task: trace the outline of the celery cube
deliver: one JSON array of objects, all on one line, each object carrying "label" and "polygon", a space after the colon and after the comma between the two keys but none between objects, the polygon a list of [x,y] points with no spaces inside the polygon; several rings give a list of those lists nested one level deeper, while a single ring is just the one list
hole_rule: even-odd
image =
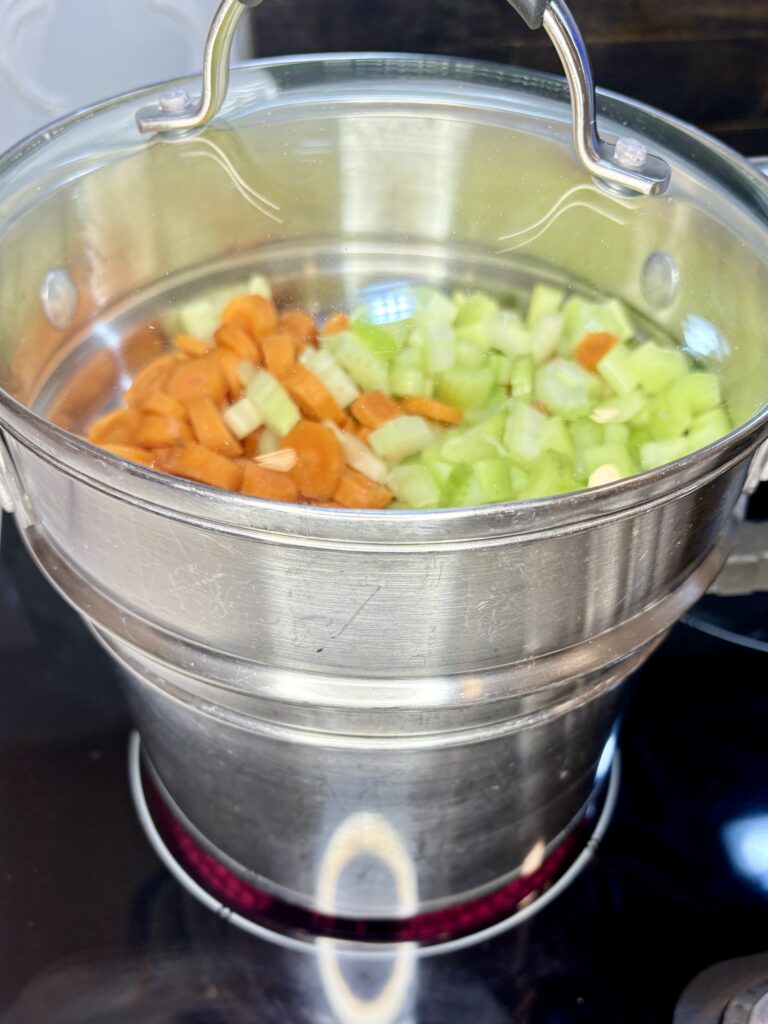
[{"label": "celery cube", "polygon": [[514,497],[511,483],[509,462],[505,459],[497,458],[493,459],[481,460],[474,464],[474,474],[483,496],[483,501],[491,503],[510,500]]},{"label": "celery cube", "polygon": [[388,369],[386,360],[375,354],[372,350],[350,331],[337,333],[334,348],[334,355],[339,364],[346,370],[357,385],[366,390],[375,389],[385,390],[388,386]]},{"label": "celery cube", "polygon": [[642,470],[651,470],[682,457],[688,453],[688,439],[681,437],[662,440],[649,441],[641,445],[639,451]]},{"label": "celery cube", "polygon": [[[680,350],[662,347],[655,342],[649,340],[632,352],[629,358],[629,369],[636,382],[649,394],[659,394],[677,378],[683,376],[689,369],[688,359]],[[601,363],[611,355],[610,351]]]},{"label": "celery cube", "polygon": [[534,363],[540,365],[547,361],[556,351],[562,334],[563,316],[559,313],[550,313],[540,319],[532,329],[530,337],[531,353]]},{"label": "celery cube", "polygon": [[597,372],[604,379],[617,395],[627,395],[636,389],[638,382],[632,367],[632,353],[623,345],[616,345],[597,363]]},{"label": "celery cube", "polygon": [[461,304],[456,313],[454,321],[456,328],[463,328],[486,320],[498,310],[498,303],[489,296],[481,293],[475,293],[467,297]]},{"label": "celery cube", "polygon": [[516,313],[501,310],[487,321],[487,336],[490,347],[512,358],[531,353],[531,336]]},{"label": "celery cube", "polygon": [[440,376],[437,382],[436,393],[439,400],[466,410],[480,409],[485,406],[494,383],[492,371],[486,367],[475,369],[456,369],[450,370]]},{"label": "celery cube", "polygon": [[389,421],[372,433],[368,440],[370,446],[376,454],[390,462],[398,462],[407,457],[423,450],[431,444],[434,439],[433,431],[422,417],[415,416],[403,416]]},{"label": "celery cube", "polygon": [[398,466],[391,470],[387,477],[387,485],[397,499],[413,509],[435,508],[440,505],[441,499],[440,488],[432,475],[426,467],[420,465],[412,464]]},{"label": "celery cube", "polygon": [[533,328],[548,315],[555,313],[559,310],[563,302],[565,295],[563,291],[545,284],[536,284],[532,291],[526,319],[526,323],[529,329]]},{"label": "celery cube", "polygon": [[538,370],[535,377],[534,392],[537,399],[549,410],[568,419],[575,419],[589,414],[595,401],[599,397],[600,385],[598,378],[574,362],[557,357]]},{"label": "celery cube", "polygon": [[504,435],[504,444],[510,454],[511,459],[524,467],[530,466],[540,455],[542,450],[542,435],[547,422],[547,417],[540,412],[521,402],[515,401],[507,419]]}]

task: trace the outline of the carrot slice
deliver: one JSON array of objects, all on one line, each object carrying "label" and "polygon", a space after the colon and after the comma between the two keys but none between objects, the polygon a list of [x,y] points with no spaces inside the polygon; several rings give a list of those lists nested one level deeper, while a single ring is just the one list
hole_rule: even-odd
[{"label": "carrot slice", "polygon": [[353,431],[358,438],[364,442],[367,443],[371,435],[374,432],[372,427],[357,426]]},{"label": "carrot slice", "polygon": [[88,434],[88,440],[97,445],[115,444],[120,445],[132,445],[136,443],[136,437],[142,423],[142,416],[139,411],[132,409],[119,409],[106,414],[93,423]]},{"label": "carrot slice", "polygon": [[174,475],[182,477],[201,483],[231,491],[239,490],[242,482],[243,470],[232,461],[196,443],[188,442],[163,453],[163,458],[157,460],[156,466]]},{"label": "carrot slice", "polygon": [[252,338],[258,339],[263,335],[276,329],[278,325],[278,314],[274,302],[257,295],[237,296],[229,302],[222,313],[220,318],[222,324],[232,324],[242,328],[249,333]]},{"label": "carrot slice", "polygon": [[147,466],[152,466],[154,459],[152,452],[140,447],[133,445],[107,444],[102,444],[100,447],[112,454],[133,462]]},{"label": "carrot slice", "polygon": [[293,334],[298,340],[298,348],[300,352],[309,345],[316,346],[318,333],[317,324],[312,316],[300,310],[288,310],[279,315],[279,326]]},{"label": "carrot slice", "polygon": [[227,381],[222,366],[215,352],[204,357],[186,362],[176,368],[168,381],[167,390],[170,395],[185,404],[201,397],[211,397],[217,404],[223,401],[227,393]]},{"label": "carrot slice", "polygon": [[244,455],[250,458],[259,455],[259,440],[261,433],[261,427],[251,433],[241,441]]},{"label": "carrot slice", "polygon": [[326,336],[342,332],[348,329],[350,324],[349,318],[346,314],[339,312],[333,312],[326,320],[323,326],[321,333]]},{"label": "carrot slice", "polygon": [[315,420],[331,420],[338,424],[343,423],[346,418],[345,414],[332,395],[319,378],[298,361],[283,381],[283,385],[297,404],[304,415]]},{"label": "carrot slice", "polygon": [[425,397],[419,396],[409,396],[400,399],[400,405],[407,413],[424,417],[445,424],[461,424],[463,417],[462,409]]},{"label": "carrot slice", "polygon": [[343,507],[362,509],[382,509],[387,507],[393,499],[392,493],[384,486],[376,483],[358,472],[349,468],[345,468],[342,473],[337,487],[333,495],[333,500]]},{"label": "carrot slice", "polygon": [[299,489],[295,481],[290,474],[274,471],[252,462],[245,467],[241,492],[254,497],[287,502],[296,502],[299,497]]},{"label": "carrot slice", "polygon": [[136,444],[141,447],[150,448],[161,448],[170,446],[178,442],[192,439],[192,431],[186,421],[172,416],[151,414],[144,417],[136,435]]},{"label": "carrot slice", "polygon": [[193,336],[185,334],[180,334],[176,336],[174,343],[176,350],[188,356],[195,358],[204,356],[209,353],[210,349],[208,345]]},{"label": "carrot slice", "polygon": [[304,420],[295,425],[283,440],[279,448],[293,448],[299,460],[290,473],[303,495],[309,498],[328,499],[332,497],[338,484],[344,465],[344,458],[340,443],[330,427]]},{"label": "carrot slice", "polygon": [[187,362],[187,357],[180,353],[175,352],[158,357],[141,370],[124,396],[127,405],[134,408],[141,408],[145,402],[155,394],[166,390],[166,385],[171,376],[180,365]]},{"label": "carrot slice", "polygon": [[202,397],[189,403],[187,407],[192,428],[199,443],[222,455],[233,458],[242,454],[243,449],[226,425],[214,401],[208,397]]},{"label": "carrot slice", "polygon": [[179,400],[161,392],[154,395],[143,404],[141,412],[147,414],[167,415],[182,419],[187,419],[187,412],[185,406]]},{"label": "carrot slice", "polygon": [[281,380],[289,374],[294,366],[296,355],[296,347],[293,335],[286,331],[278,331],[261,337],[260,342],[266,367],[277,379]]},{"label": "carrot slice", "polygon": [[245,389],[240,373],[240,369],[244,361],[231,350],[225,348],[221,348],[216,351],[215,356],[222,368],[226,380],[229,400],[233,403],[243,396]]},{"label": "carrot slice", "polygon": [[361,395],[351,404],[350,409],[354,417],[364,426],[376,429],[392,419],[404,415],[403,411],[398,404],[378,390],[371,390]]},{"label": "carrot slice", "polygon": [[616,336],[608,332],[597,331],[587,333],[576,346],[573,351],[573,359],[586,369],[592,372],[596,372],[598,362],[616,345],[618,340]]},{"label": "carrot slice", "polygon": [[231,351],[241,359],[257,364],[261,362],[258,344],[245,329],[235,324],[224,324],[214,333],[218,347]]}]

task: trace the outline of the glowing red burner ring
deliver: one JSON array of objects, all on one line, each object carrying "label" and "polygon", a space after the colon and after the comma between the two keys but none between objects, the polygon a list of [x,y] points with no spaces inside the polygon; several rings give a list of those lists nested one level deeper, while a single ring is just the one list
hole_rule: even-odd
[{"label": "glowing red burner ring", "polygon": [[[441,910],[428,912],[403,920],[355,920],[312,912],[287,902],[254,886],[235,874],[202,848],[168,808],[151,776],[139,762],[137,744],[133,768],[134,794],[141,817],[147,812],[151,822],[143,821],[153,843],[167,864],[189,889],[188,879],[214,900],[206,900],[210,905],[218,903],[222,912],[244,927],[244,921],[272,933],[379,945],[389,943],[416,943],[421,946],[452,943],[465,937],[486,932],[513,918],[565,880],[564,876],[596,846],[600,834],[604,831],[615,797],[617,782],[616,771],[601,782],[578,820],[574,822],[557,846],[549,852],[537,869],[482,897]],[[136,792],[137,781],[141,792]]]}]

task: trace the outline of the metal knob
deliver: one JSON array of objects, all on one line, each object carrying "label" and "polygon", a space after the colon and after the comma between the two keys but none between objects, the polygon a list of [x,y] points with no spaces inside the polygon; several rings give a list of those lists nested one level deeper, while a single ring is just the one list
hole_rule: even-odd
[{"label": "metal knob", "polygon": [[[667,162],[648,152],[639,140],[624,138],[612,143],[603,140],[597,131],[595,105],[595,87],[585,43],[571,12],[562,0],[508,0],[531,29],[544,28],[558,52],[568,81],[572,101],[574,143],[579,160],[590,175],[608,188],[630,194],[654,195],[663,192],[668,185],[671,171]],[[246,8],[258,6],[261,0],[223,0],[214,18],[205,49],[202,95],[196,107],[166,100],[140,110],[137,116],[140,131],[147,133],[173,133],[202,127],[216,115],[224,101],[228,89],[231,48],[235,33]]]},{"label": "metal knob", "polygon": [[740,992],[729,1002],[723,1017],[723,1024],[768,1024],[768,979],[751,985]]}]

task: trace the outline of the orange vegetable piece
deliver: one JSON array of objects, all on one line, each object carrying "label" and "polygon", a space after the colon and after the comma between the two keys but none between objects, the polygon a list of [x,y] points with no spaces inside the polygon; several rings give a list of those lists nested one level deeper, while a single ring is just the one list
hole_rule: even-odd
[{"label": "orange vegetable piece", "polygon": [[309,345],[316,346],[318,334],[317,324],[312,316],[305,312],[298,310],[286,310],[279,316],[279,324],[280,328],[288,331],[294,335],[298,341],[298,350],[301,351]]},{"label": "orange vegetable piece", "polygon": [[222,368],[226,380],[229,400],[233,403],[244,395],[245,388],[240,375],[240,370],[244,360],[237,356],[233,350],[221,348],[216,351],[215,356]]},{"label": "orange vegetable piece", "polygon": [[131,407],[140,408],[155,394],[165,391],[167,383],[174,372],[180,365],[186,363],[187,359],[183,354],[175,352],[158,357],[141,370],[124,396],[126,404]]},{"label": "orange vegetable piece", "polygon": [[243,450],[241,445],[233,435],[225,423],[216,405],[210,397],[202,397],[189,403],[187,407],[192,428],[199,443],[222,455],[233,458],[241,455]]},{"label": "orange vegetable piece", "polygon": [[355,430],[353,431],[358,438],[367,444],[370,437],[373,432],[373,428],[361,426],[357,426]]},{"label": "orange vegetable piece", "polygon": [[584,368],[592,372],[596,372],[598,362],[616,345],[618,340],[616,336],[608,332],[597,331],[587,333],[575,347],[573,351],[573,359]]},{"label": "orange vegetable piece", "polygon": [[294,367],[296,355],[296,346],[293,335],[286,331],[279,331],[261,337],[260,342],[266,367],[277,379],[281,380],[287,376]]},{"label": "orange vegetable piece", "polygon": [[224,371],[216,353],[212,353],[204,357],[185,362],[173,371],[167,384],[167,392],[173,397],[185,404],[201,397],[209,397],[217,404],[223,401],[227,394],[228,387]]},{"label": "orange vegetable piece", "polygon": [[196,443],[189,442],[177,446],[163,453],[162,459],[157,459],[156,466],[174,475],[212,486],[232,491],[240,490],[244,471],[231,460]]},{"label": "orange vegetable piece", "polygon": [[240,360],[246,360],[256,364],[261,363],[259,345],[245,329],[235,324],[223,324],[215,333],[216,342],[219,347],[230,351],[237,355]]},{"label": "orange vegetable piece", "polygon": [[150,398],[142,407],[142,412],[145,414],[169,415],[181,419],[187,419],[187,412],[185,406],[177,399],[163,393],[157,393]]},{"label": "orange vegetable piece", "polygon": [[139,411],[131,409],[120,409],[106,414],[93,423],[88,434],[88,440],[97,445],[115,444],[120,445],[135,445],[136,437],[142,422],[142,416]]},{"label": "orange vegetable piece", "polygon": [[339,333],[348,329],[350,324],[349,318],[346,314],[339,312],[334,312],[328,317],[323,326],[321,333],[325,336]]},{"label": "orange vegetable piece", "polygon": [[104,450],[127,460],[147,466],[153,466],[153,453],[143,448],[132,445],[108,444],[102,444],[101,446]]},{"label": "orange vegetable piece", "polygon": [[328,427],[306,420],[297,423],[281,442],[280,449],[293,448],[296,453],[298,461],[291,474],[301,493],[308,498],[327,500],[333,496],[344,468],[344,458],[340,443],[332,430]]},{"label": "orange vegetable piece", "polygon": [[347,418],[339,405],[320,379],[302,364],[297,362],[283,381],[283,385],[297,404],[304,415],[315,420],[330,420],[341,425]]},{"label": "orange vegetable piece", "polygon": [[241,441],[243,453],[246,457],[251,458],[260,454],[259,447],[259,440],[261,433],[261,428],[258,428]]},{"label": "orange vegetable piece", "polygon": [[250,496],[277,501],[294,502],[298,501],[300,494],[298,485],[290,474],[278,472],[261,466],[253,461],[245,467],[241,489],[242,493]]},{"label": "orange vegetable piece", "polygon": [[387,507],[393,499],[393,495],[386,487],[371,480],[362,474],[348,467],[343,470],[337,487],[333,495],[334,500],[341,506],[349,508],[366,509],[382,509]]},{"label": "orange vegetable piece", "polygon": [[409,396],[400,399],[400,405],[407,413],[424,417],[445,424],[461,424],[463,417],[463,410],[427,397],[415,396]]},{"label": "orange vegetable piece", "polygon": [[354,417],[364,426],[377,429],[387,422],[404,414],[402,408],[390,398],[377,390],[371,390],[361,395],[351,404],[350,409]]},{"label": "orange vegetable piece", "polygon": [[185,334],[180,334],[176,336],[174,343],[177,351],[194,358],[204,356],[209,353],[210,349],[208,345],[193,336]]},{"label": "orange vegetable piece", "polygon": [[138,446],[148,448],[161,448],[170,446],[180,441],[192,440],[192,431],[186,421],[172,416],[151,414],[144,417],[135,439]]},{"label": "orange vegetable piece", "polygon": [[246,331],[254,339],[259,339],[262,335],[275,330],[278,325],[278,314],[274,302],[257,295],[246,295],[237,297],[230,301],[222,313],[220,318],[223,325],[231,324],[239,327]]}]

